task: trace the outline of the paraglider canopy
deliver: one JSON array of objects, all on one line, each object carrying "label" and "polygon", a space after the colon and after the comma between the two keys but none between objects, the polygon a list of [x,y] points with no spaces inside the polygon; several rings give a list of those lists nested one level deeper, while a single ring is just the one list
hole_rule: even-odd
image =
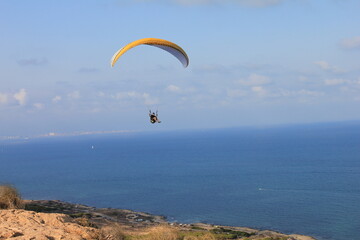
[{"label": "paraglider canopy", "polygon": [[179,46],[174,43],[171,42],[166,40],[154,38],[143,38],[130,43],[125,46],[116,52],[113,56],[111,60],[111,66],[113,67],[114,65],[121,56],[130,49],[140,45],[147,45],[156,47],[164,50],[168,52],[174,56],[182,63],[185,68],[189,65],[189,59],[185,51]]}]

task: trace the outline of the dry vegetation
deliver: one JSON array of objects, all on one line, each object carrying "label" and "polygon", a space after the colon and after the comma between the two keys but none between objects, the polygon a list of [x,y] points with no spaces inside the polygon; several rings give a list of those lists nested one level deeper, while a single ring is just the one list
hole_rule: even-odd
[{"label": "dry vegetation", "polygon": [[114,223],[107,226],[101,228],[99,235],[99,240],[125,240],[127,237],[126,233],[125,235],[124,227],[117,223]]},{"label": "dry vegetation", "polygon": [[[243,240],[290,240],[303,239],[309,240],[313,238],[294,238],[287,236],[258,236],[251,234],[248,235],[244,232],[238,231],[237,235],[233,233],[229,234],[205,230],[206,229],[201,230],[197,229],[198,230],[185,229],[177,227],[173,227],[168,225],[161,225],[144,229],[133,229],[131,230],[127,229],[122,225],[117,224],[113,224],[102,228],[99,235],[98,240],[228,240],[232,239]],[[241,236],[243,232],[246,236]]]},{"label": "dry vegetation", "polygon": [[101,229],[100,239],[103,240],[164,240],[215,240],[217,239],[214,234],[208,232],[192,231],[183,231],[178,229],[178,228],[167,225],[161,225],[140,230],[139,229],[135,230],[126,230],[122,225],[116,224],[112,224],[114,225],[107,226]]},{"label": "dry vegetation", "polygon": [[19,193],[17,190],[17,189],[10,185],[0,185],[0,209],[16,209],[23,208],[24,206],[23,202]]}]

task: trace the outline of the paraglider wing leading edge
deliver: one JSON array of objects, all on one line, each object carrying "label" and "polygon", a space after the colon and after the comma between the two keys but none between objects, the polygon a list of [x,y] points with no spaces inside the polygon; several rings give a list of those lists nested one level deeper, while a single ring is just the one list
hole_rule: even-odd
[{"label": "paraglider wing leading edge", "polygon": [[117,60],[126,52],[132,48],[137,46],[140,45],[147,45],[156,47],[164,50],[168,52],[178,59],[182,64],[185,68],[189,65],[189,59],[185,51],[179,46],[174,43],[171,42],[166,40],[154,38],[143,38],[145,39],[140,39],[130,43],[119,50],[114,54],[111,60],[111,66],[113,67]]}]

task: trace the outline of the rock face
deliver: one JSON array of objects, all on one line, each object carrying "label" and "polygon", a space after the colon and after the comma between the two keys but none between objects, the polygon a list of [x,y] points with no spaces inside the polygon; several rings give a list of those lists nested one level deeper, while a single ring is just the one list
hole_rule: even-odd
[{"label": "rock face", "polygon": [[79,224],[75,223],[73,219],[67,215],[54,213],[39,213],[31,211],[21,210],[16,210],[0,210],[0,240],[6,239],[29,240],[56,240],[61,239],[78,240],[96,239],[99,233],[97,229],[93,228],[80,226]]},{"label": "rock face", "polygon": [[130,210],[123,209],[105,208],[97,208],[84,205],[80,204],[74,204],[57,200],[25,200],[25,209],[37,212],[50,213],[60,213],[65,214],[74,218],[80,218],[84,217],[88,219],[90,223],[95,226],[100,227],[108,225],[115,222],[128,226],[135,227],[137,228],[154,226],[160,224],[166,224],[167,222],[165,218],[166,217],[154,215],[142,212],[138,212]]}]

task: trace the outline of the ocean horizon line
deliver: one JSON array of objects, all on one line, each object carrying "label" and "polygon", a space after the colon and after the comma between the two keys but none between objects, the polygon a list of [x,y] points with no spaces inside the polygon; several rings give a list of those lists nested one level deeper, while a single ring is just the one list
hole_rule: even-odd
[{"label": "ocean horizon line", "polygon": [[[258,129],[272,129],[294,127],[316,126],[323,125],[339,125],[360,124],[360,120],[346,120],[342,121],[311,122],[299,123],[291,123],[271,124],[251,125],[235,126],[227,127],[205,128],[197,128],[193,129],[189,128],[179,129],[158,129],[155,131],[164,133],[167,132],[176,132],[199,131],[209,131],[233,129],[245,130]],[[0,141],[25,140],[44,138],[67,137],[89,136],[94,135],[105,135],[133,133],[146,133],[153,132],[156,130],[91,130],[87,131],[60,132],[52,131],[47,133],[31,135],[16,135],[0,136]]]}]

